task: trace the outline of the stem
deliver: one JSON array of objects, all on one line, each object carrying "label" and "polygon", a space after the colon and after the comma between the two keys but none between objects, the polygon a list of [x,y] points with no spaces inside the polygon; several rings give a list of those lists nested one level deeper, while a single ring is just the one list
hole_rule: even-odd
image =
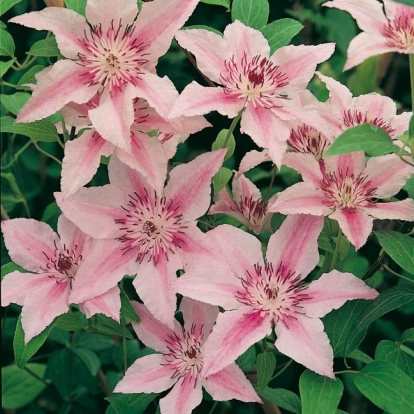
[{"label": "stem", "polygon": [[235,128],[237,124],[241,118],[242,114],[244,110],[244,106],[238,113],[236,117],[234,118],[226,135],[225,138],[224,142],[223,147],[227,147],[228,141]]},{"label": "stem", "polygon": [[414,112],[414,56],[413,54],[409,54],[409,61],[410,75],[411,93],[412,109]]},{"label": "stem", "polygon": [[216,226],[211,225],[211,224],[206,222],[202,220],[197,220],[198,222],[212,229],[216,228],[214,227]]},{"label": "stem", "polygon": [[411,279],[396,272],[391,269],[388,265],[384,264],[383,265],[382,267],[390,273],[398,277],[411,283],[414,283],[414,280]]},{"label": "stem", "polygon": [[62,162],[57,158],[51,154],[44,150],[38,145],[36,141],[32,140],[32,142],[36,149],[40,152],[46,156],[50,158],[59,164],[62,165]]},{"label": "stem", "polygon": [[337,371],[333,373],[336,374],[343,374],[347,373],[358,374],[359,372],[360,371],[350,370],[345,370],[341,371]]},{"label": "stem", "polygon": [[339,228],[336,245],[335,244],[335,248],[332,259],[329,269],[329,271],[332,271],[335,267],[337,260],[337,259],[339,256],[339,248],[342,235],[342,230]]},{"label": "stem", "polygon": [[123,351],[124,367],[124,371],[125,373],[128,367],[127,360],[127,353],[126,338],[124,334],[123,337]]},{"label": "stem", "polygon": [[25,366],[24,369],[26,371],[33,377],[36,379],[41,382],[48,387],[50,386],[50,384],[44,380],[44,379],[40,377],[35,373]]},{"label": "stem", "polygon": [[209,412],[209,414],[212,414],[218,404],[218,401],[214,402],[214,404]]},{"label": "stem", "polygon": [[381,267],[383,259],[383,257],[385,254],[385,253],[384,249],[381,249],[381,250],[378,257],[375,261],[368,269],[362,277],[361,279],[366,279],[370,277]]},{"label": "stem", "polygon": [[1,219],[4,220],[9,220],[10,218],[7,212],[2,204],[1,205]]},{"label": "stem", "polygon": [[285,371],[286,371],[293,362],[292,358],[291,360],[288,361],[283,368],[279,371],[271,378],[269,382],[273,380],[279,376]]},{"label": "stem", "polygon": [[216,87],[217,85],[202,73],[198,68],[196,61],[190,53],[185,49],[180,46],[183,51],[190,62],[194,67],[200,75],[210,87]]},{"label": "stem", "polygon": [[262,199],[262,203],[264,203],[267,201],[270,191],[273,186],[273,185],[277,172],[278,169],[276,165],[274,165],[272,171],[272,175],[271,180],[265,194]]},{"label": "stem", "polygon": [[33,142],[29,141],[17,151],[12,158],[12,159],[8,164],[1,166],[1,169],[6,169],[10,167],[16,162],[18,158],[32,143]]},{"label": "stem", "polygon": [[112,393],[110,389],[106,380],[106,377],[102,369],[99,369],[98,374],[99,380],[101,384],[103,390],[106,396],[108,397],[112,396]]}]

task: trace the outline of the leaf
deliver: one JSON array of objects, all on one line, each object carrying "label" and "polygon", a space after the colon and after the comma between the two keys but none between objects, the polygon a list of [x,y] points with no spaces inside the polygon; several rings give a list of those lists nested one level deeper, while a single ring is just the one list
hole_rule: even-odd
[{"label": "leaf", "polygon": [[12,36],[6,30],[0,29],[0,40],[1,38],[0,47],[0,56],[8,56],[12,57],[14,56],[15,48],[15,44]]},{"label": "leaf", "polygon": [[[1,371],[2,377],[2,407],[5,409],[12,410],[20,408],[26,405],[35,399],[43,390],[46,386],[43,382],[33,376],[27,371],[19,368],[15,365],[9,365],[11,366],[2,367]],[[30,363],[32,364],[27,364],[27,368],[39,377],[43,378],[46,368],[45,364]]]},{"label": "leaf", "polygon": [[412,199],[414,199],[414,175],[412,175],[403,187],[404,190],[407,191],[408,196]]},{"label": "leaf", "polygon": [[293,392],[286,389],[278,388],[273,389],[268,387],[263,390],[257,390],[258,394],[262,397],[275,404],[281,408],[289,411],[296,414],[301,414],[302,409],[301,406],[301,402],[298,396]]},{"label": "leaf", "polygon": [[46,208],[42,216],[41,221],[48,223],[55,231],[57,227],[57,222],[59,217],[62,213],[60,209],[57,205],[56,202],[51,202]]},{"label": "leaf", "polygon": [[20,111],[22,107],[30,97],[30,94],[25,92],[16,92],[16,93],[9,95],[2,94],[1,97],[1,103],[5,106],[6,110],[15,115],[17,115]]},{"label": "leaf", "polygon": [[201,0],[202,3],[204,3],[212,5],[217,5],[226,7],[228,10],[230,7],[230,0]]},{"label": "leaf", "polygon": [[16,4],[21,2],[23,0],[1,0],[0,3],[0,16],[2,15],[12,7]]},{"label": "leaf", "polygon": [[399,3],[414,7],[414,0],[393,0],[397,3]]},{"label": "leaf", "polygon": [[221,189],[223,189],[230,179],[232,175],[232,171],[229,169],[225,167],[220,167],[219,171],[216,174],[213,178],[213,183],[214,193],[215,195],[219,193]]},{"label": "leaf", "polygon": [[414,412],[414,381],[391,363],[387,361],[374,361],[363,368],[354,378],[354,382],[358,389],[370,400],[376,405],[387,412],[387,414],[404,414]]},{"label": "leaf", "polygon": [[0,120],[2,127],[2,132],[14,133],[24,135],[29,137],[36,141],[49,142],[54,142],[58,140],[58,134],[55,125],[49,121],[45,120],[36,121],[31,123],[22,123],[14,124],[15,120],[8,116],[4,116]]},{"label": "leaf", "polygon": [[253,369],[256,361],[256,353],[254,345],[252,345],[241,355],[237,358],[236,362],[239,367],[244,371],[248,371]]},{"label": "leaf", "polygon": [[[109,401],[117,414],[132,414],[130,413],[138,414],[142,414],[148,406],[158,395],[154,393],[145,394],[141,393],[142,394],[114,394],[114,396],[106,398],[107,401]],[[128,411],[128,406],[130,408]]]},{"label": "leaf", "polygon": [[276,230],[280,228],[281,224],[283,223],[286,218],[286,216],[281,214],[282,213],[273,213],[271,219],[271,230],[273,234]]},{"label": "leaf", "polygon": [[357,349],[356,349],[348,355],[348,357],[362,362],[365,364],[367,364],[373,361],[373,359],[368,355],[361,351]]},{"label": "leaf", "polygon": [[343,392],[343,383],[338,379],[334,380],[325,376],[321,376],[307,369],[301,376],[299,382],[299,386],[302,405],[302,414],[312,414],[316,413],[321,414],[335,414]]},{"label": "leaf", "polygon": [[39,349],[43,345],[47,338],[53,326],[54,322],[53,322],[43,331],[37,336],[33,338],[26,344],[24,342],[24,332],[21,323],[21,316],[20,314],[17,324],[13,344],[16,365],[20,368],[24,368],[27,362]]},{"label": "leaf", "polygon": [[414,238],[396,231],[387,231],[376,231],[375,233],[381,246],[383,247],[385,251],[397,264],[410,273],[414,275]]},{"label": "leaf", "polygon": [[45,66],[41,65],[36,65],[32,67],[28,70],[28,71],[24,73],[18,82],[16,86],[17,88],[21,88],[24,86],[22,85],[31,84],[35,84],[36,82],[35,74],[45,69]]},{"label": "leaf", "polygon": [[14,63],[14,59],[12,59],[6,62],[0,61],[0,78],[3,78],[4,76]]},{"label": "leaf", "polygon": [[232,4],[231,13],[232,20],[233,22],[237,19],[246,25],[256,29],[260,29],[265,26],[268,20],[269,14],[269,4],[267,0],[234,0]]},{"label": "leaf", "polygon": [[414,380],[414,357],[404,352],[400,343],[396,343],[389,340],[382,340],[378,345],[375,352],[375,360],[381,360],[390,362]]},{"label": "leaf", "polygon": [[67,8],[75,11],[83,16],[85,16],[85,12],[87,0],[64,0],[65,5],[66,3]]},{"label": "leaf", "polygon": [[96,331],[102,333],[109,335],[113,335],[127,338],[132,339],[133,337],[129,331],[123,326],[118,323],[112,319],[102,314],[98,314],[97,318],[98,322],[95,326]]},{"label": "leaf", "polygon": [[55,327],[67,331],[78,331],[83,329],[84,325],[85,317],[79,312],[69,312],[58,316],[55,320]]},{"label": "leaf", "polygon": [[378,156],[394,152],[397,148],[392,142],[390,137],[382,128],[374,126],[370,124],[362,124],[348,129],[338,136],[338,137],[330,146],[325,153],[325,156],[338,155],[358,151],[364,151],[371,156]]},{"label": "leaf", "polygon": [[299,22],[293,19],[285,18],[274,21],[260,29],[263,35],[268,41],[270,48],[270,54],[272,55],[274,51],[280,48],[289,44],[293,37],[297,35],[301,31],[304,26]]},{"label": "leaf", "polygon": [[88,349],[76,348],[71,348],[71,349],[87,367],[92,376],[94,376],[97,374],[101,364],[100,360],[96,354],[92,351]]},{"label": "leaf", "polygon": [[51,37],[35,42],[27,53],[29,55],[41,57],[50,57],[59,56],[60,54],[59,48],[58,48],[55,37]]},{"label": "leaf", "polygon": [[226,160],[230,158],[233,154],[235,149],[235,144],[236,146],[235,140],[233,134],[230,134],[226,141],[226,138],[228,131],[227,129],[224,129],[220,131],[212,145],[212,150],[214,150],[222,148],[228,148],[228,150],[225,156],[224,160]]},{"label": "leaf", "polygon": [[346,237],[343,236],[339,237],[333,237],[336,246],[339,240],[338,253],[339,258],[341,261],[345,259],[348,254],[350,247],[350,243]]},{"label": "leaf", "polygon": [[120,293],[121,301],[121,317],[126,321],[124,322],[128,323],[131,321],[135,322],[139,322],[140,320],[138,315],[125,292],[121,289],[121,295]]},{"label": "leaf", "polygon": [[402,343],[410,345],[414,347],[414,328],[409,328],[411,329],[407,329],[401,336],[401,343]]},{"label": "leaf", "polygon": [[[409,135],[410,139],[414,138],[414,115],[412,115],[410,119],[409,126]],[[414,3],[414,0],[413,1]]]},{"label": "leaf", "polygon": [[1,268],[1,279],[2,279],[8,274],[14,271],[19,271],[24,273],[28,273],[27,272],[25,269],[18,265],[13,262],[8,262],[10,263],[4,264]]},{"label": "leaf", "polygon": [[261,391],[266,388],[273,374],[276,364],[276,359],[273,353],[268,351],[263,352],[257,355],[256,363],[257,367],[257,377],[258,387]]},{"label": "leaf", "polygon": [[86,348],[95,351],[101,351],[113,347],[115,343],[113,339],[110,337],[98,334],[88,332],[84,331],[79,331],[75,338],[74,345],[79,348]]},{"label": "leaf", "polygon": [[332,253],[334,252],[334,250],[331,239],[332,239],[325,228],[323,228],[318,238],[318,247],[323,250],[327,252]]}]

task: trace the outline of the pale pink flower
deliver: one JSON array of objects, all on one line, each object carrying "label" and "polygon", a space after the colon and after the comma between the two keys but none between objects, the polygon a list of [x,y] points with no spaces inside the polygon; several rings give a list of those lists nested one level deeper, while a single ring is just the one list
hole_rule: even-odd
[{"label": "pale pink flower", "polygon": [[60,60],[36,75],[37,86],[31,97],[19,114],[16,122],[29,122],[44,118],[54,113],[70,102],[79,103],[86,103],[97,93],[102,94],[99,106],[89,111],[89,116],[94,126],[105,139],[130,152],[130,128],[134,121],[133,98],[142,97],[163,116],[167,116],[170,108],[164,107],[161,96],[174,93],[167,78],[159,78],[154,72],[159,57],[166,53],[175,34],[192,13],[199,0],[158,0],[143,3],[142,8],[138,15],[137,0],[88,0],[86,7],[86,18],[69,9],[48,7],[39,12],[33,12],[15,17],[10,21],[40,30],[48,30],[55,34],[60,53],[68,59]]},{"label": "pale pink flower", "polygon": [[[25,335],[25,343],[40,333],[58,316],[67,312],[71,303],[77,303],[82,311],[89,317],[96,313],[103,313],[119,322],[119,316],[121,304],[118,286],[113,286],[96,294],[91,286],[82,285],[77,276],[79,271],[88,266],[88,257],[97,252],[104,256],[109,249],[108,241],[96,241],[82,232],[72,223],[61,215],[58,222],[58,235],[45,223],[30,219],[22,218],[2,221],[2,229],[6,246],[13,262],[26,269],[28,273],[17,271],[12,272],[6,275],[1,284],[1,301],[3,307],[15,302],[23,307],[21,315],[23,328]],[[76,287],[90,292],[88,301],[73,302],[70,296],[71,292]]]},{"label": "pale pink flower", "polygon": [[381,3],[375,0],[332,0],[323,5],[327,7],[337,8],[349,12],[355,19],[362,32],[355,37],[351,42],[348,49],[348,57],[343,70],[347,70],[359,64],[369,57],[390,52],[396,52],[408,54],[414,54],[414,7],[398,3],[388,0],[383,0],[385,15]]},{"label": "pale pink flower", "polygon": [[220,371],[207,377],[202,372],[204,361],[204,348],[210,341],[209,335],[219,312],[217,307],[189,299],[184,297],[180,306],[184,321],[183,327],[175,319],[173,329],[156,320],[143,304],[133,303],[141,322],[132,324],[137,336],[147,347],[155,349],[158,353],[145,356],[134,362],[126,372],[125,377],[115,386],[114,393],[160,393],[172,387],[168,394],[160,400],[160,414],[189,414],[202,402],[202,386],[217,401],[235,399],[247,402],[262,402],[241,370],[235,363],[231,363]]},{"label": "pale pink flower", "polygon": [[[86,233],[97,239],[111,239],[114,243],[112,251],[105,255],[95,255],[93,263],[77,277],[82,279],[82,284],[90,285],[93,292],[106,290],[114,286],[126,274],[132,275],[137,273],[133,283],[142,301],[159,320],[168,325],[172,325],[176,304],[176,296],[169,283],[176,279],[176,271],[190,264],[197,264],[205,256],[211,257],[213,248],[208,242],[208,238],[198,229],[196,220],[207,211],[210,201],[210,181],[222,164],[226,148],[201,155],[190,162],[176,167],[171,170],[168,183],[161,193],[156,192],[142,175],[121,163],[116,157],[112,156],[108,166],[110,184],[100,187],[82,188],[72,196],[63,199],[61,192],[55,194],[59,206],[68,218],[76,224]],[[74,299],[81,301],[89,299],[89,290],[75,288],[72,293]],[[122,266],[130,266],[129,272],[125,272]]]},{"label": "pale pink flower", "polygon": [[215,203],[209,208],[209,214],[213,214],[224,213],[234,218],[246,226],[258,235],[263,228],[270,230],[270,221],[271,215],[267,211],[267,204],[273,200],[266,201],[262,199],[260,191],[249,179],[242,174],[235,174],[232,183],[232,190],[233,200],[229,195],[225,187],[214,198]]},{"label": "pale pink flower", "polygon": [[323,217],[293,215],[286,218],[279,229],[270,237],[265,261],[263,257],[261,243],[254,236],[229,225],[221,225],[207,233],[220,249],[230,268],[227,272],[200,274],[196,271],[187,272],[173,283],[179,293],[224,308],[225,312],[219,315],[204,351],[204,364],[202,374],[208,376],[224,368],[255,343],[271,333],[274,326],[277,337],[275,345],[279,351],[317,373],[333,378],[333,351],[320,319],[332,310],[340,307],[348,300],[360,298],[365,299],[375,298],[378,293],[352,274],[344,273],[334,270],[307,285],[301,282],[318,263],[319,257],[317,239],[323,227]]},{"label": "pale pink flower", "polygon": [[381,219],[394,219],[414,221],[414,201],[410,199],[401,201],[381,203],[377,200],[390,197],[397,193],[414,172],[414,168],[404,163],[394,154],[370,158],[367,163],[363,152],[355,152],[349,154],[327,157],[324,163],[324,173],[322,173],[318,162],[313,157],[303,157],[295,161],[295,169],[302,174],[304,182],[298,183],[279,193],[275,201],[267,207],[269,211],[285,214],[310,214],[320,216],[328,216],[332,219],[337,220],[342,231],[351,243],[358,249],[365,244],[369,235],[372,230],[374,218]]},{"label": "pale pink flower", "polygon": [[202,115],[215,110],[232,119],[243,109],[240,130],[249,135],[259,147],[266,148],[275,164],[279,166],[286,147],[286,142],[289,136],[289,129],[284,120],[301,119],[306,115],[302,110],[301,98],[308,83],[314,74],[317,63],[327,60],[334,50],[334,44],[327,44],[312,46],[288,46],[277,49],[271,57],[268,43],[260,31],[248,27],[237,20],[226,27],[223,37],[213,32],[201,29],[182,30],[175,36],[181,46],[195,55],[198,67],[203,73],[220,86],[214,87],[203,87],[194,81],[186,87],[172,110],[170,117],[182,115]]}]

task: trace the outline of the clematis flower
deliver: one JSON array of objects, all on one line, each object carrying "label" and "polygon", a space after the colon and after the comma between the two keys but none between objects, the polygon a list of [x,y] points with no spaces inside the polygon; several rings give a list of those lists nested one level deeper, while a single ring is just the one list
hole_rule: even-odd
[{"label": "clematis flower", "polygon": [[410,54],[414,54],[414,7],[398,3],[388,0],[383,0],[385,15],[382,8],[382,4],[375,0],[333,0],[323,4],[324,6],[343,10],[351,14],[355,19],[362,32],[355,37],[351,42],[348,49],[348,57],[343,70],[347,70],[359,64],[369,57],[390,52],[396,52]]},{"label": "clematis flower", "polygon": [[[112,156],[108,166],[110,184],[100,187],[82,188],[72,196],[64,199],[61,193],[55,194],[59,206],[68,218],[81,228],[84,232],[97,239],[112,239],[114,243],[112,251],[105,255],[96,254],[87,269],[77,276],[84,284],[90,285],[93,292],[102,292],[116,285],[125,274],[133,275],[137,273],[133,283],[141,300],[160,321],[172,327],[176,303],[175,293],[169,285],[176,277],[176,271],[190,264],[197,264],[204,257],[213,255],[214,248],[209,243],[208,238],[198,229],[196,220],[207,211],[210,201],[210,181],[222,164],[226,148],[201,155],[190,162],[176,167],[171,171],[169,180],[162,193],[156,192],[142,175],[121,163],[116,157]],[[90,299],[88,290],[75,287],[72,292],[73,300],[80,302]],[[131,265],[131,272],[126,274],[121,266]]]},{"label": "clematis flower", "polygon": [[259,147],[266,148],[275,164],[280,167],[289,133],[285,120],[301,119],[309,115],[302,112],[301,96],[314,73],[317,64],[326,60],[334,51],[334,44],[325,44],[314,46],[288,46],[277,49],[271,57],[268,43],[260,31],[248,27],[237,20],[226,27],[223,37],[213,32],[202,29],[181,30],[176,36],[178,43],[195,55],[199,70],[220,86],[214,87],[203,87],[194,81],[185,88],[173,108],[170,117],[185,115],[202,115],[214,110],[232,119],[243,109],[240,130],[249,135]]},{"label": "clematis flower", "polygon": [[[119,316],[121,304],[119,288],[114,286],[97,294],[89,287],[87,290],[77,276],[79,271],[88,266],[88,257],[95,252],[105,255],[108,248],[108,242],[94,240],[82,232],[64,216],[60,216],[58,222],[58,235],[45,223],[23,218],[2,221],[2,229],[6,246],[13,262],[27,270],[27,273],[14,271],[6,275],[1,284],[1,298],[2,306],[8,306],[11,302],[23,306],[21,316],[26,343],[39,334],[58,316],[67,312],[71,303],[78,303],[81,310],[89,317],[97,313],[103,313],[119,322]],[[75,287],[89,291],[89,297],[88,301],[72,302],[69,294]]]},{"label": "clematis flower", "polygon": [[236,399],[247,402],[262,402],[237,364],[232,363],[215,374],[207,377],[202,374],[204,359],[204,348],[210,340],[209,335],[219,312],[217,307],[189,299],[184,297],[180,306],[184,321],[183,328],[175,319],[173,329],[156,320],[144,305],[135,302],[133,304],[140,318],[140,322],[132,324],[137,336],[147,347],[155,349],[158,353],[138,358],[126,372],[124,377],[116,386],[113,392],[128,393],[160,393],[172,387],[171,391],[159,401],[161,414],[188,414],[202,402],[202,386],[217,401]]},{"label": "clematis flower", "polygon": [[32,12],[15,17],[9,21],[40,30],[48,30],[54,33],[61,54],[66,58],[36,74],[37,87],[30,98],[17,117],[17,122],[30,122],[47,117],[71,102],[79,104],[89,102],[98,92],[101,96],[99,106],[89,111],[89,116],[94,126],[103,137],[122,149],[131,152],[130,141],[130,128],[134,121],[133,98],[142,97],[163,116],[167,116],[170,108],[164,107],[161,96],[175,93],[167,78],[160,78],[153,73],[159,57],[166,53],[177,30],[184,24],[195,8],[199,0],[158,0],[144,3],[138,15],[137,0],[88,0],[86,6],[86,18],[69,9],[48,7],[39,12]]},{"label": "clematis flower", "polygon": [[352,245],[357,249],[365,244],[369,235],[372,230],[374,218],[383,219],[394,219],[414,221],[414,200],[409,199],[394,202],[380,203],[378,199],[391,197],[397,193],[414,172],[414,168],[404,163],[394,154],[371,158],[366,162],[364,152],[356,152],[348,154],[328,157],[324,162],[325,170],[323,174],[318,163],[314,158],[304,158],[295,165],[296,170],[301,173],[304,182],[298,183],[279,193],[275,201],[267,207],[269,211],[285,214],[310,214],[320,216],[324,215],[338,221],[339,226]]},{"label": "clematis flower", "polygon": [[226,311],[220,314],[207,343],[204,348],[204,363],[202,374],[208,377],[224,368],[255,343],[271,333],[274,326],[277,337],[275,346],[281,352],[319,374],[333,378],[333,351],[320,319],[332,310],[341,307],[348,299],[371,299],[377,297],[378,293],[352,274],[344,273],[334,270],[309,284],[304,284],[303,280],[317,264],[319,259],[317,239],[323,227],[323,218],[306,215],[293,215],[287,217],[278,230],[270,237],[265,261],[263,258],[261,244],[255,237],[237,228],[227,225],[221,225],[207,233],[220,249],[231,270],[218,276],[214,273],[209,276],[195,271],[186,273],[173,284],[179,293],[192,298],[223,307]]},{"label": "clematis flower", "polygon": [[230,197],[226,189],[222,189],[215,197],[215,203],[210,207],[208,215],[214,214],[223,213],[235,218],[257,234],[259,234],[262,228],[270,229],[270,215],[267,211],[267,205],[273,198],[268,201],[262,200],[259,189],[246,177],[242,174],[235,174],[233,178],[232,185],[233,201]]}]

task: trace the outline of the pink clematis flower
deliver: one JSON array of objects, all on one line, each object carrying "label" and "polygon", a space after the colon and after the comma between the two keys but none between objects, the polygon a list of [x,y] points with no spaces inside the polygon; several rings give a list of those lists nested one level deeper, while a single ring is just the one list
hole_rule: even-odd
[{"label": "pink clematis flower", "polygon": [[210,341],[209,335],[219,312],[217,307],[189,299],[184,297],[180,306],[184,321],[183,328],[175,319],[173,329],[157,321],[144,305],[135,302],[134,306],[140,318],[140,323],[133,323],[133,327],[138,337],[147,347],[155,349],[158,353],[139,358],[126,372],[124,377],[116,386],[113,392],[128,393],[160,393],[172,387],[171,391],[159,401],[161,414],[189,414],[202,402],[202,386],[217,401],[236,399],[247,402],[262,402],[241,370],[234,362],[218,372],[208,377],[202,374],[204,359],[204,348]]},{"label": "pink clematis flower", "polygon": [[130,128],[134,121],[133,98],[142,97],[163,116],[167,116],[170,108],[164,107],[161,96],[175,93],[167,78],[160,78],[153,73],[159,57],[166,53],[175,34],[192,13],[199,0],[158,0],[144,3],[138,15],[137,0],[88,0],[86,7],[86,18],[69,9],[49,7],[39,12],[33,12],[12,18],[12,22],[40,30],[48,30],[54,33],[61,54],[67,58],[59,61],[36,75],[37,86],[31,97],[19,114],[16,122],[29,122],[44,118],[54,113],[70,102],[81,104],[90,101],[97,92],[101,95],[99,106],[89,111],[89,116],[94,126],[103,137],[122,149],[131,152],[130,141]]},{"label": "pink clematis flower", "polygon": [[214,214],[223,213],[233,217],[253,231],[258,235],[263,227],[269,231],[271,214],[267,213],[267,206],[269,202],[272,202],[273,198],[268,201],[264,201],[261,197],[259,189],[246,177],[242,174],[235,174],[233,178],[232,185],[233,201],[230,197],[226,189],[222,189],[215,197],[215,203],[209,208],[209,215]]},{"label": "pink clematis flower", "polygon": [[[131,169],[112,156],[108,166],[110,184],[102,187],[82,188],[72,196],[64,199],[61,193],[55,194],[59,206],[68,218],[76,224],[86,233],[97,239],[112,239],[114,243],[112,251],[106,255],[98,254],[94,256],[94,262],[78,276],[82,283],[90,285],[93,292],[106,290],[114,286],[126,274],[131,275],[137,273],[133,283],[142,301],[159,320],[172,327],[176,303],[176,296],[169,283],[176,279],[176,271],[190,264],[196,264],[205,256],[211,257],[214,250],[203,233],[198,229],[196,220],[207,211],[210,201],[210,181],[222,164],[226,148],[201,155],[190,162],[176,167],[171,171],[169,180],[163,192],[157,194],[141,174]],[[71,294],[77,302],[89,300],[89,290],[75,288]],[[131,266],[130,272],[126,273],[122,266]]]},{"label": "pink clematis flower", "polygon": [[414,221],[414,201],[410,199],[386,203],[379,203],[378,199],[391,197],[397,193],[414,172],[414,168],[404,163],[394,154],[370,158],[367,163],[363,152],[355,152],[350,154],[328,157],[324,163],[325,170],[323,174],[318,163],[314,158],[303,158],[295,164],[296,170],[302,174],[303,182],[294,185],[278,194],[276,200],[268,206],[268,211],[286,214],[302,214],[325,215],[337,221],[342,231],[351,243],[358,249],[365,244],[369,235],[372,230],[374,218],[383,219],[396,219]]},{"label": "pink clematis flower", "polygon": [[231,269],[226,273],[222,272],[218,278],[215,273],[208,277],[195,271],[184,274],[173,284],[177,291],[185,296],[223,307],[226,311],[219,315],[216,324],[204,349],[204,364],[202,374],[208,376],[221,370],[233,361],[249,347],[271,333],[274,326],[277,337],[275,345],[278,350],[317,373],[333,378],[333,352],[320,319],[332,310],[340,307],[348,300],[360,298],[365,299],[375,298],[378,293],[352,274],[339,272],[335,270],[323,275],[317,280],[305,285],[302,281],[317,264],[319,259],[317,239],[323,227],[323,218],[306,215],[295,215],[287,217],[280,228],[270,237],[265,261],[263,258],[261,244],[254,236],[228,225],[219,226],[207,233],[220,248]]},{"label": "pink clematis flower", "polygon": [[337,8],[349,12],[355,19],[362,32],[355,37],[351,42],[348,49],[348,57],[343,70],[347,70],[359,64],[369,57],[390,52],[396,52],[410,54],[414,54],[414,7],[398,3],[388,0],[383,0],[385,11],[385,15],[381,3],[375,0],[332,0],[323,5],[327,7]]},{"label": "pink clematis flower", "polygon": [[[19,218],[2,222],[2,229],[6,246],[13,261],[30,272],[26,273],[15,271],[6,275],[1,284],[1,298],[2,306],[8,306],[11,302],[22,306],[22,325],[25,335],[25,343],[40,333],[58,316],[67,312],[71,303],[78,303],[81,310],[89,317],[97,313],[103,313],[119,322],[119,315],[121,305],[119,287],[112,287],[97,294],[88,286],[87,290],[77,276],[79,271],[88,266],[88,257],[92,254],[98,252],[105,255],[108,249],[108,242],[94,240],[82,232],[64,216],[60,216],[58,223],[58,232],[60,237],[45,223],[30,219]],[[75,287],[89,291],[89,297],[88,301],[73,302],[70,296],[71,292]]]},{"label": "pink clematis flower", "polygon": [[214,110],[233,119],[242,109],[241,131],[249,135],[259,147],[266,148],[275,164],[280,166],[290,132],[284,120],[301,119],[310,115],[303,114],[301,101],[307,85],[314,74],[317,64],[329,58],[335,49],[333,43],[314,46],[286,46],[277,50],[270,56],[270,49],[267,41],[259,31],[248,27],[237,20],[226,27],[223,37],[213,32],[201,29],[181,30],[176,36],[178,43],[195,55],[199,69],[214,82],[221,86],[213,87],[203,87],[194,81],[185,88],[173,108],[170,117],[182,115],[202,115]]}]

